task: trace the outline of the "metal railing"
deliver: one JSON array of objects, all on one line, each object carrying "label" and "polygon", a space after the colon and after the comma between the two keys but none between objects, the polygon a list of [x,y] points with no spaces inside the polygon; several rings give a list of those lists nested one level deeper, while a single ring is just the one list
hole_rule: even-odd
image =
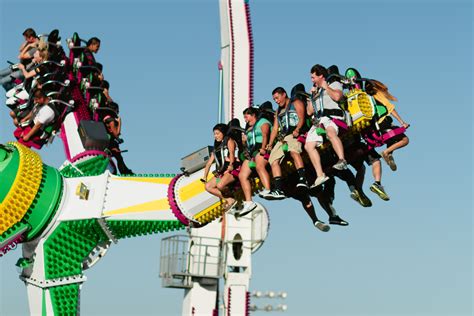
[{"label": "metal railing", "polygon": [[186,235],[176,235],[161,239],[160,268],[160,278],[162,278],[162,286],[176,288],[191,288],[193,279],[198,278],[203,278],[216,279],[222,276],[223,270],[223,263],[221,249],[221,241],[219,238],[199,237],[190,237]]}]

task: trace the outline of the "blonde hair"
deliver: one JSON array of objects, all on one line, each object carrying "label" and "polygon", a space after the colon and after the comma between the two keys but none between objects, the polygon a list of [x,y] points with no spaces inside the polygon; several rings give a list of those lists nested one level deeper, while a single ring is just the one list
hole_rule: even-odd
[{"label": "blonde hair", "polygon": [[371,79],[367,81],[368,85],[367,87],[366,85],[366,89],[369,94],[374,95],[379,93],[389,100],[393,101],[397,101],[397,98],[392,95],[388,90],[388,87],[381,82],[373,79]]},{"label": "blonde hair", "polygon": [[48,43],[46,42],[42,39],[39,40],[37,47],[39,54],[39,55],[43,60],[44,61],[48,60],[49,55],[48,50]]}]

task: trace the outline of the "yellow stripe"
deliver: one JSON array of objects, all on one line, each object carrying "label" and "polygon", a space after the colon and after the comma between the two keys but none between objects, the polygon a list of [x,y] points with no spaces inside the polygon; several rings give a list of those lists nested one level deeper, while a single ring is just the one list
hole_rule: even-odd
[{"label": "yellow stripe", "polygon": [[172,178],[164,178],[144,177],[114,177],[114,180],[132,181],[137,182],[144,182],[162,184],[167,184],[167,185],[171,182]]},{"label": "yellow stripe", "polygon": [[222,201],[219,201],[217,202],[205,209],[195,215],[194,218],[199,218],[208,212],[212,210],[223,203]]},{"label": "yellow stripe", "polygon": [[178,194],[180,201],[184,202],[200,194],[205,192],[205,184],[203,184],[200,180],[196,180],[184,186],[185,187],[180,188]]},{"label": "yellow stripe", "polygon": [[170,210],[168,200],[169,199],[166,198],[143,203],[131,206],[110,211],[109,211],[103,214],[107,216],[109,215],[113,215],[131,213],[140,212],[155,211],[159,211]]},{"label": "yellow stripe", "polygon": [[19,167],[14,181],[9,191],[0,205],[0,234],[2,234],[23,218],[30,207],[38,191],[42,178],[43,165],[40,155],[19,143],[11,142],[7,144],[15,146],[19,153]]}]

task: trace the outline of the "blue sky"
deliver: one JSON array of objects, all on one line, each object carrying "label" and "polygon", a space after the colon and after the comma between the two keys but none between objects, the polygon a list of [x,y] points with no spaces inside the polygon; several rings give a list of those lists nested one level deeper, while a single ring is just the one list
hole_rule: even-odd
[{"label": "blue sky", "polygon": [[[394,173],[384,164],[383,183],[392,200],[383,202],[368,190],[372,176],[367,172],[366,190],[375,205],[365,210],[350,199],[345,185],[337,182],[335,208],[350,223],[349,227],[334,227],[327,235],[317,231],[296,201],[266,202],[271,218],[270,236],[253,258],[252,290],[287,290],[288,315],[417,315],[472,315],[472,39],[472,3],[468,1],[331,1],[290,1],[250,0],[255,44],[255,102],[271,101],[271,92],[277,85],[289,89],[299,81],[309,86],[309,70],[313,64],[338,65],[341,70],[353,65],[364,75],[384,82],[398,99],[397,110],[409,124],[410,145],[394,155],[400,170]],[[0,7],[0,63],[15,59],[24,28],[32,27],[42,34],[58,27],[64,40],[76,30],[83,38],[98,37],[103,41],[97,59],[104,64],[104,75],[111,85],[110,94],[121,106],[126,161],[136,173],[178,172],[180,158],[211,142],[211,129],[216,119],[219,48],[218,1],[83,1],[78,3],[58,1],[20,2],[2,0]],[[161,235],[122,241],[113,247],[102,261],[85,275],[90,279],[82,286],[81,309],[82,315],[180,315],[183,291],[163,289],[157,276]],[[28,312],[26,291],[13,265],[22,253],[17,250],[0,259],[0,315],[24,315]],[[61,142],[57,141],[41,152],[44,162],[58,167],[64,159]],[[0,108],[0,143],[12,140],[12,127],[6,107]],[[324,220],[324,211],[318,210]]]}]

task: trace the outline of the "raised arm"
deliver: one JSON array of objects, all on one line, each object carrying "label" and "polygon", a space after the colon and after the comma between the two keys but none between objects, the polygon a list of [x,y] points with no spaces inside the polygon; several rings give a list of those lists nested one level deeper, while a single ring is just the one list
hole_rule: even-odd
[{"label": "raised arm", "polygon": [[391,113],[391,115],[395,117],[404,128],[407,128],[411,125],[409,124],[404,121],[403,120],[395,109],[393,109]]},{"label": "raised arm", "polygon": [[342,99],[343,95],[342,88],[341,89],[337,88],[335,88],[339,86],[340,85],[336,85],[336,87],[330,87],[327,83],[325,80],[322,85],[321,85],[323,89],[325,89],[330,98],[336,102],[338,102]]}]

